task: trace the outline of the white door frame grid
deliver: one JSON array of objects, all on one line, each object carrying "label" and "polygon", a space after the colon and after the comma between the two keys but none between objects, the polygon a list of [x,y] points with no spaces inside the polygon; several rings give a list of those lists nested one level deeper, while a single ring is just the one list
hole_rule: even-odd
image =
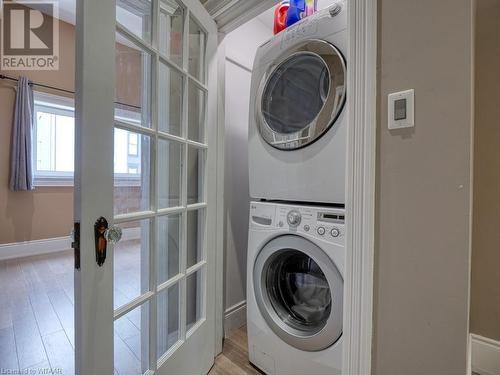
[{"label": "white door frame grid", "polygon": [[371,375],[372,328],[373,324],[373,285],[375,209],[376,113],[377,79],[376,69],[377,57],[377,0],[348,0],[348,97],[348,127],[346,196],[347,226],[346,259],[344,303],[344,325],[343,334],[344,340],[343,375]]}]

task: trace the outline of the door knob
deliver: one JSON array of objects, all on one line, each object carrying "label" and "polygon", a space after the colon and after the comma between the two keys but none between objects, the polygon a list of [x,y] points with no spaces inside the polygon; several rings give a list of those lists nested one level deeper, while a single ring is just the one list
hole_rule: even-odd
[{"label": "door knob", "polygon": [[122,230],[120,227],[116,226],[112,226],[112,227],[107,229],[104,234],[105,238],[109,243],[114,245],[115,244],[121,240],[122,236]]},{"label": "door knob", "polygon": [[108,242],[111,244],[115,244],[120,240],[122,236],[122,229],[116,226],[109,227],[107,220],[103,217],[100,217],[94,224],[95,245],[96,257],[96,261],[99,266],[101,266],[105,263]]}]

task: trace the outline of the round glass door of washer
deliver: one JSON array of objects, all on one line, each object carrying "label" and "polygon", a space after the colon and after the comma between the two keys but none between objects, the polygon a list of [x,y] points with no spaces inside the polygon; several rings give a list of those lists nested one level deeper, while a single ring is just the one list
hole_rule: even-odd
[{"label": "round glass door of washer", "polygon": [[265,141],[273,147],[284,150],[291,150],[303,147],[313,142],[319,138],[335,123],[341,112],[345,103],[346,68],[343,56],[333,45],[324,41],[312,40],[299,47],[289,51],[274,64],[269,67],[262,80],[257,103],[257,119],[260,132]]},{"label": "round glass door of washer", "polygon": [[279,236],[271,241],[262,249],[257,258],[254,268],[254,285],[257,303],[260,311],[266,321],[273,331],[287,343],[299,349],[310,351],[322,350],[332,345],[340,338],[342,331],[343,280],[338,269],[330,258],[321,249],[311,242],[301,237],[292,235]]}]

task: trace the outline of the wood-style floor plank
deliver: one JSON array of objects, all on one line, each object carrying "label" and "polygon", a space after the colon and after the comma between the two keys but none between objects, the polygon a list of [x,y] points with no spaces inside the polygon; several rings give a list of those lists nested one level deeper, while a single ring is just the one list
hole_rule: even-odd
[{"label": "wood-style floor plank", "polygon": [[[19,365],[17,357],[17,353],[15,341],[14,332],[12,327],[8,327],[6,328],[0,329],[0,361],[2,364],[0,368],[3,368],[7,370],[19,370]],[[11,371],[14,373],[16,371]]]},{"label": "wood-style floor plank", "polygon": [[74,375],[75,371],[74,364],[74,350],[63,329],[62,330],[43,336],[43,340],[51,368],[54,374],[69,375]]},{"label": "wood-style floor plank", "polygon": [[248,359],[248,352],[247,335],[246,326],[233,331],[224,341],[223,353],[216,358],[215,363],[208,375],[262,375],[263,373],[259,370],[251,365]]}]

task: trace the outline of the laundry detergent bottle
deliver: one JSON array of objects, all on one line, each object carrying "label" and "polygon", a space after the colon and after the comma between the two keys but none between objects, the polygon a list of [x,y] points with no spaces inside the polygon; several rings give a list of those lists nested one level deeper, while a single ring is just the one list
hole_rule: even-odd
[{"label": "laundry detergent bottle", "polygon": [[305,4],[306,0],[290,0],[290,3],[289,8],[287,14],[286,23],[286,27],[288,27],[294,24],[302,19],[305,15]]},{"label": "laundry detergent bottle", "polygon": [[305,17],[313,15],[317,10],[317,0],[306,0],[305,3]]},{"label": "laundry detergent bottle", "polygon": [[290,4],[290,0],[284,0],[276,7],[274,15],[274,34],[276,34],[286,28],[286,24],[287,14]]}]

